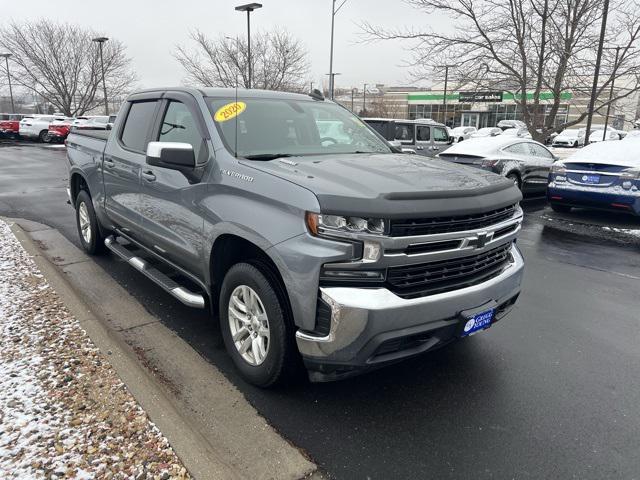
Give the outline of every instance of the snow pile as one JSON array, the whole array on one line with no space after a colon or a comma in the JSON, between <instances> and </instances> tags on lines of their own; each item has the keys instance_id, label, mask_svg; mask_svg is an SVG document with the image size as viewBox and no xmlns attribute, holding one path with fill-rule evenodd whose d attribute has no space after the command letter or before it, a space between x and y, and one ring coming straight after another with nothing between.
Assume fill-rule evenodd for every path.
<instances>
[{"instance_id":1,"label":"snow pile","mask_svg":"<svg viewBox=\"0 0 640 480\"><path fill-rule=\"evenodd\" d=\"M0 479L16 478L112 478L158 479L189 478L188 474L162 434L151 422L110 366L57 297L5 223L0 220Z\"/></svg>"}]
</instances>

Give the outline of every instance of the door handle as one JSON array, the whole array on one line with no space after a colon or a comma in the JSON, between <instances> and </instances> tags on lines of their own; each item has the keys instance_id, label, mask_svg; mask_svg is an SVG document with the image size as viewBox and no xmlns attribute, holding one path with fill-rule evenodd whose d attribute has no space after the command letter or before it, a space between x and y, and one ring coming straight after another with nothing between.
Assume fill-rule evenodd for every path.
<instances>
[{"instance_id":1,"label":"door handle","mask_svg":"<svg viewBox=\"0 0 640 480\"><path fill-rule=\"evenodd\" d=\"M103 162L104 162L104 166L108 167L106 168L111 168L115 167L115 164L113 160L109 158L105 158Z\"/></svg>"},{"instance_id":2,"label":"door handle","mask_svg":"<svg viewBox=\"0 0 640 480\"><path fill-rule=\"evenodd\" d=\"M148 170L142 172L142 178L149 182L152 182L156 180L156 176L154 175L152 171Z\"/></svg>"},{"instance_id":3,"label":"door handle","mask_svg":"<svg viewBox=\"0 0 640 480\"><path fill-rule=\"evenodd\" d=\"M432 149L434 151L439 151L440 149L439 147L435 146L433 146Z\"/></svg>"},{"instance_id":4,"label":"door handle","mask_svg":"<svg viewBox=\"0 0 640 480\"><path fill-rule=\"evenodd\" d=\"M416 149L419 150L423 150L423 147L421 146L417 146Z\"/></svg>"}]
</instances>

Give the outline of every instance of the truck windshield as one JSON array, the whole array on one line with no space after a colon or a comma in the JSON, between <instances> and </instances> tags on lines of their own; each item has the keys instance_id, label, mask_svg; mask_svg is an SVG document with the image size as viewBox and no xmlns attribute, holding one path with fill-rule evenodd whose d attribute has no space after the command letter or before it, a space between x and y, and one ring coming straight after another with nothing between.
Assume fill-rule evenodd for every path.
<instances>
[{"instance_id":1,"label":"truck windshield","mask_svg":"<svg viewBox=\"0 0 640 480\"><path fill-rule=\"evenodd\" d=\"M381 139L359 118L340 106L327 101L289 99L239 98L208 98L208 103L217 128L229 152L237 156L258 160L267 160L282 156L297 156L327 154L371 153L391 153L389 146Z\"/></svg>"}]
</instances>

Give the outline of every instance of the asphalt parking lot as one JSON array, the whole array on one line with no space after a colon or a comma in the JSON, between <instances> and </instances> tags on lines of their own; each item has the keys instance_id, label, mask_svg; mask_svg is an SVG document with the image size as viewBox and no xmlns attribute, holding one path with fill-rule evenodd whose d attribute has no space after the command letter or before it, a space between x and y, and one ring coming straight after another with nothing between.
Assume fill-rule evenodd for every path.
<instances>
[{"instance_id":1,"label":"asphalt parking lot","mask_svg":"<svg viewBox=\"0 0 640 480\"><path fill-rule=\"evenodd\" d=\"M264 391L244 383L236 374L219 341L216 328L206 314L183 307L128 266L108 256L95 260L151 312L218 368L240 389L255 408L286 438L309 455L332 478L346 479L431 478L579 478L583 479L632 478L640 477L640 382L636 381L640 362L640 317L638 313L638 293L640 286L640 249L611 230L599 236L575 227L575 217L558 217L549 210L542 199L524 201L526 217L519 243L527 263L523 292L513 313L490 330L436 352L360 377L330 384L301 384L287 389ZM66 164L64 148L34 144L16 145L0 145L0 215L25 218L53 226L78 245L73 213L66 201ZM626 231L640 230L640 222L632 217L594 215L603 228L609 222ZM573 214L586 223L592 214L579 211Z\"/></svg>"}]
</instances>

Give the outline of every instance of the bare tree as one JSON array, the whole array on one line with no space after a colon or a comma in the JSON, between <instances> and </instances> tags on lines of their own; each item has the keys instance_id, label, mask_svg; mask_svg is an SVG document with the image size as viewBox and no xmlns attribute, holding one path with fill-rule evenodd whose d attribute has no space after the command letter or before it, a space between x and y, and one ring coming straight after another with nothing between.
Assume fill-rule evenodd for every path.
<instances>
[{"instance_id":1,"label":"bare tree","mask_svg":"<svg viewBox=\"0 0 640 480\"><path fill-rule=\"evenodd\" d=\"M233 87L238 86L247 88L248 84L247 69L248 62L246 40L221 36L213 41L200 31L191 32L191 38L195 45L190 47L177 46L174 55L186 72L188 81L202 86ZM287 91L301 91L306 85L305 78L309 70L308 55L302 43L285 31L279 30L274 32L260 33L251 38L252 88Z\"/></svg>"},{"instance_id":2,"label":"bare tree","mask_svg":"<svg viewBox=\"0 0 640 480\"><path fill-rule=\"evenodd\" d=\"M10 23L0 29L0 49L12 52L11 63L11 78L17 87L36 94L66 115L73 116L80 115L104 105L104 100L101 91L102 83L101 68L98 47L91 39L99 35L89 30L69 24L60 24L45 19L34 23ZM108 94L112 97L121 95L129 90L135 81L135 76L130 67L130 62L125 53L125 47L119 40L111 39L103 45L105 76Z\"/></svg>"},{"instance_id":3,"label":"bare tree","mask_svg":"<svg viewBox=\"0 0 640 480\"><path fill-rule=\"evenodd\" d=\"M498 89L512 93L523 114L523 118L534 138L543 139L549 134L582 122L589 113L586 109L570 122L560 121L557 116L564 98L569 93L576 97L590 97L602 10L602 0L406 0L409 4L427 13L445 14L454 20L454 32L405 30L387 30L366 23L362 25L367 39L405 39L413 42L414 56L409 64L416 79L424 79L438 70L438 65L456 63L450 74L456 88ZM640 45L640 12L635 1L611 0L606 46L622 46L617 63L613 49L605 49L595 110L603 112L609 103L613 104L640 91L640 48L632 48ZM615 79L618 87L610 102L607 92Z\"/></svg>"}]
</instances>

